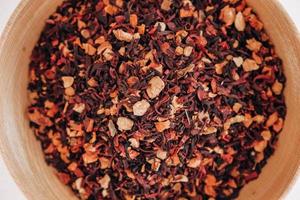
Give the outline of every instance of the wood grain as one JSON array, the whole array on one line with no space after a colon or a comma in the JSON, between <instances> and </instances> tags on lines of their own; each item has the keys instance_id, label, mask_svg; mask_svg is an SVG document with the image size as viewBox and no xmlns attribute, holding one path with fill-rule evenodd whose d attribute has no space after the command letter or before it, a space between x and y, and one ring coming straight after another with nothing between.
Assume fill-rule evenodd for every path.
<instances>
[{"instance_id":1,"label":"wood grain","mask_svg":"<svg viewBox=\"0 0 300 200\"><path fill-rule=\"evenodd\" d=\"M41 0L23 0L12 16L0 40L0 70L0 145L2 154L11 174L28 199L37 200L77 199L69 189L61 184L53 173L53 169L47 166L44 160L41 149L28 125L28 120L25 115L27 104L27 85L29 57L43 27L45 19L55 10L55 7L63 0L53 0L49 1ZM280 137L278 148L275 154L269 161L258 180L255 181L246 186L242 191L239 199L244 200L275 200L280 199L287 190L298 170L300 157L300 85L298 81L300 77L300 43L299 36L294 26L288 16L276 0L249 0L249 2L255 9L264 23L267 31L271 37L276 47L276 50L284 62L284 70L287 77L287 85L285 91L286 99L288 108L287 117L284 129Z\"/></svg>"}]
</instances>

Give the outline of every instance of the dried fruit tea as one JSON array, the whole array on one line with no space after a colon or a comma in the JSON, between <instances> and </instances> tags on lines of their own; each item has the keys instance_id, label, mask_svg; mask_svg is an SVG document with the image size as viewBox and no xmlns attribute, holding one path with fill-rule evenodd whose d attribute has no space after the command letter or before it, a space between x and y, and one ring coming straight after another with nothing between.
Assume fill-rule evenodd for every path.
<instances>
[{"instance_id":1,"label":"dried fruit tea","mask_svg":"<svg viewBox=\"0 0 300 200\"><path fill-rule=\"evenodd\" d=\"M211 199L235 199L242 187L258 177L263 167L274 151L279 134L283 126L286 110L283 92L285 81L281 59L276 55L272 43L264 30L264 26L251 7L242 0L65 0L49 18L31 57L29 90L31 104L28 109L30 124L37 138L41 143L47 163L56 169L58 178L67 185L82 199L123 199L127 200L140 199Z\"/></svg>"}]
</instances>

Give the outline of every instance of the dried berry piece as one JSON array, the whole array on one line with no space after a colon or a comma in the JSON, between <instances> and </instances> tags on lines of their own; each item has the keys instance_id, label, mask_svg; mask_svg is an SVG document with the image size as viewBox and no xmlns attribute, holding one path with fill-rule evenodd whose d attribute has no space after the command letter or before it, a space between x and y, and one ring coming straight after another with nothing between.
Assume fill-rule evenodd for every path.
<instances>
[{"instance_id":1,"label":"dried berry piece","mask_svg":"<svg viewBox=\"0 0 300 200\"><path fill-rule=\"evenodd\" d=\"M90 31L86 29L82 29L84 30L81 30L81 35L86 39L90 38L91 36Z\"/></svg>"},{"instance_id":2,"label":"dried berry piece","mask_svg":"<svg viewBox=\"0 0 300 200\"><path fill-rule=\"evenodd\" d=\"M243 68L245 72L247 72L254 71L259 69L259 67L255 61L251 59L247 59L243 62L242 66L243 64Z\"/></svg>"},{"instance_id":3,"label":"dried berry piece","mask_svg":"<svg viewBox=\"0 0 300 200\"><path fill-rule=\"evenodd\" d=\"M160 31L165 31L166 29L166 24L163 22L155 22L157 23L153 26L155 27Z\"/></svg>"},{"instance_id":4,"label":"dried berry piece","mask_svg":"<svg viewBox=\"0 0 300 200\"><path fill-rule=\"evenodd\" d=\"M174 181L172 181L176 183L181 182L188 182L189 181L188 177L187 177L184 175L177 175L174 177Z\"/></svg>"},{"instance_id":5,"label":"dried berry piece","mask_svg":"<svg viewBox=\"0 0 300 200\"><path fill-rule=\"evenodd\" d=\"M65 76L63 77L62 78L63 83L64 87L64 88L68 88L72 86L74 82L74 78L70 76Z\"/></svg>"},{"instance_id":6,"label":"dried berry piece","mask_svg":"<svg viewBox=\"0 0 300 200\"><path fill-rule=\"evenodd\" d=\"M97 49L90 44L89 43L85 43L82 45L84 50L85 50L85 53L91 56L95 55L95 54L97 50Z\"/></svg>"},{"instance_id":7,"label":"dried berry piece","mask_svg":"<svg viewBox=\"0 0 300 200\"><path fill-rule=\"evenodd\" d=\"M83 112L85 108L85 104L81 104L83 103L79 104L76 104L73 109L75 112L82 113Z\"/></svg>"},{"instance_id":8,"label":"dried berry piece","mask_svg":"<svg viewBox=\"0 0 300 200\"><path fill-rule=\"evenodd\" d=\"M104 9L107 14L112 15L112 16L117 14L119 10L116 6L112 5L108 4L110 5L107 5Z\"/></svg>"},{"instance_id":9,"label":"dried berry piece","mask_svg":"<svg viewBox=\"0 0 300 200\"><path fill-rule=\"evenodd\" d=\"M269 141L270 140L272 136L270 131L268 130L266 130L262 132L261 135L262 136L264 140Z\"/></svg>"},{"instance_id":10,"label":"dried berry piece","mask_svg":"<svg viewBox=\"0 0 300 200\"><path fill-rule=\"evenodd\" d=\"M108 128L110 132L110 135L113 137L117 134L117 130L112 120L109 120L108 124Z\"/></svg>"},{"instance_id":11,"label":"dried berry piece","mask_svg":"<svg viewBox=\"0 0 300 200\"><path fill-rule=\"evenodd\" d=\"M241 57L234 57L233 60L236 66L238 67L242 66L242 65L244 62L243 58Z\"/></svg>"},{"instance_id":12,"label":"dried berry piece","mask_svg":"<svg viewBox=\"0 0 300 200\"><path fill-rule=\"evenodd\" d=\"M236 13L235 8L233 8L228 5L224 7L221 11L220 19L224 22L225 22L226 26L229 26L233 24L235 20Z\"/></svg>"},{"instance_id":13,"label":"dried berry piece","mask_svg":"<svg viewBox=\"0 0 300 200\"><path fill-rule=\"evenodd\" d=\"M235 22L234 21L235 27L238 31L243 32L245 29L246 25L244 17L242 13L240 12L239 11L236 15Z\"/></svg>"},{"instance_id":14,"label":"dried berry piece","mask_svg":"<svg viewBox=\"0 0 300 200\"><path fill-rule=\"evenodd\" d=\"M194 47L188 46L184 48L183 52L184 56L188 57L192 54L193 48Z\"/></svg>"},{"instance_id":15,"label":"dried berry piece","mask_svg":"<svg viewBox=\"0 0 300 200\"><path fill-rule=\"evenodd\" d=\"M133 105L133 111L134 115L139 116L143 116L147 111L150 106L149 102L146 100L142 100L138 102Z\"/></svg>"},{"instance_id":16,"label":"dried berry piece","mask_svg":"<svg viewBox=\"0 0 300 200\"><path fill-rule=\"evenodd\" d=\"M165 85L164 81L158 76L153 77L148 83L148 86L146 90L149 97L152 99L156 98L162 91L164 89Z\"/></svg>"},{"instance_id":17,"label":"dried berry piece","mask_svg":"<svg viewBox=\"0 0 300 200\"><path fill-rule=\"evenodd\" d=\"M131 14L130 17L130 23L132 27L136 27L138 23L138 16L135 14Z\"/></svg>"},{"instance_id":18,"label":"dried berry piece","mask_svg":"<svg viewBox=\"0 0 300 200\"><path fill-rule=\"evenodd\" d=\"M116 29L118 30L113 30L113 33L118 40L123 41L130 42L134 39L133 34L131 34L122 30L123 29Z\"/></svg>"},{"instance_id":19,"label":"dried berry piece","mask_svg":"<svg viewBox=\"0 0 300 200\"><path fill-rule=\"evenodd\" d=\"M156 154L156 157L162 160L165 160L167 157L167 152L162 150L158 150Z\"/></svg>"},{"instance_id":20,"label":"dried berry piece","mask_svg":"<svg viewBox=\"0 0 300 200\"><path fill-rule=\"evenodd\" d=\"M131 130L134 124L134 123L131 119L124 117L119 117L117 121L118 129L121 131L127 131Z\"/></svg>"},{"instance_id":21,"label":"dried berry piece","mask_svg":"<svg viewBox=\"0 0 300 200\"><path fill-rule=\"evenodd\" d=\"M161 5L161 9L167 11L169 11L171 9L172 1L173 0L163 0Z\"/></svg>"},{"instance_id":22,"label":"dried berry piece","mask_svg":"<svg viewBox=\"0 0 300 200\"><path fill-rule=\"evenodd\" d=\"M272 90L276 95L280 95L282 92L283 88L283 84L281 83L277 80L276 80L274 84L272 86Z\"/></svg>"},{"instance_id":23,"label":"dried berry piece","mask_svg":"<svg viewBox=\"0 0 300 200\"><path fill-rule=\"evenodd\" d=\"M267 145L267 143L264 139L263 141L257 142L255 142L254 147L255 151L259 152L263 152Z\"/></svg>"},{"instance_id":24,"label":"dried berry piece","mask_svg":"<svg viewBox=\"0 0 300 200\"><path fill-rule=\"evenodd\" d=\"M183 55L184 51L184 49L182 47L178 46L177 48L176 46L175 52L177 56Z\"/></svg>"},{"instance_id":25,"label":"dried berry piece","mask_svg":"<svg viewBox=\"0 0 300 200\"><path fill-rule=\"evenodd\" d=\"M233 111L237 113L239 112L239 111L242 107L243 106L239 103L235 103L233 106Z\"/></svg>"},{"instance_id":26,"label":"dried berry piece","mask_svg":"<svg viewBox=\"0 0 300 200\"><path fill-rule=\"evenodd\" d=\"M165 130L169 129L171 124L172 123L168 120L166 121L156 122L155 125L157 131L159 132L163 132Z\"/></svg>"},{"instance_id":27,"label":"dried berry piece","mask_svg":"<svg viewBox=\"0 0 300 200\"><path fill-rule=\"evenodd\" d=\"M201 163L201 159L197 158L194 158L188 161L188 165L187 166L191 168L198 168L199 167Z\"/></svg>"},{"instance_id":28,"label":"dried berry piece","mask_svg":"<svg viewBox=\"0 0 300 200\"><path fill-rule=\"evenodd\" d=\"M99 180L99 183L102 188L107 189L109 186L111 180L109 176L106 174L105 175L105 176Z\"/></svg>"},{"instance_id":29,"label":"dried berry piece","mask_svg":"<svg viewBox=\"0 0 300 200\"><path fill-rule=\"evenodd\" d=\"M101 169L107 169L111 167L111 161L108 159L104 157L100 157L102 158L99 158Z\"/></svg>"},{"instance_id":30,"label":"dried berry piece","mask_svg":"<svg viewBox=\"0 0 300 200\"><path fill-rule=\"evenodd\" d=\"M257 52L259 51L262 46L262 43L261 43L254 38L247 40L247 44L246 47L252 51Z\"/></svg>"},{"instance_id":31,"label":"dried berry piece","mask_svg":"<svg viewBox=\"0 0 300 200\"><path fill-rule=\"evenodd\" d=\"M132 147L137 148L140 146L140 145L138 140L134 138L130 138L129 141L130 142Z\"/></svg>"}]
</instances>

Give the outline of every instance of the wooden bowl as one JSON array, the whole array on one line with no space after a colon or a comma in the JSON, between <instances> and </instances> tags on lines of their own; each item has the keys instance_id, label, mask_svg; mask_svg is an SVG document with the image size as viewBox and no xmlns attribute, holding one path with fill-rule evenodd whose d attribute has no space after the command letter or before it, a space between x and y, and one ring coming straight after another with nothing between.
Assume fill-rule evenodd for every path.
<instances>
[{"instance_id":1,"label":"wooden bowl","mask_svg":"<svg viewBox=\"0 0 300 200\"><path fill-rule=\"evenodd\" d=\"M28 104L27 97L28 65L31 52L39 36L44 25L44 22L62 0L53 0L49 1L41 0L23 0L11 18L0 41L0 121L0 141L2 154L9 170L13 177L28 199L44 200L63 199L76 199L71 190L61 184L54 174L52 168L47 166L43 157L39 142L35 138L28 125L28 120L25 113ZM265 24L266 29L275 45L277 52L284 61L284 70L287 77L287 83L285 92L287 107L287 116L285 125L283 131L280 136L279 146L275 154L269 161L259 178L245 187L242 191L239 199L254 200L277 200L286 192L297 172L299 166L300 154L300 106L300 45L298 36L295 27L288 16L276 0L249 0L249 4L253 6L260 17Z\"/></svg>"}]
</instances>

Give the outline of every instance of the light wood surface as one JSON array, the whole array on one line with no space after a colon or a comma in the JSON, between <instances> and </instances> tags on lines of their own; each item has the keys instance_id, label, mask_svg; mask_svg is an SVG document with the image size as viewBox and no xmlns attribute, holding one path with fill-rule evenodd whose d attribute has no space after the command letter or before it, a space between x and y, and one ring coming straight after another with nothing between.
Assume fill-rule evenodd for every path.
<instances>
[{"instance_id":1,"label":"light wood surface","mask_svg":"<svg viewBox=\"0 0 300 200\"><path fill-rule=\"evenodd\" d=\"M0 40L0 144L1 152L8 167L13 177L28 199L41 200L76 199L70 190L61 184L53 173L53 169L47 166L43 157L39 142L37 142L32 132L29 128L26 116L27 96L28 64L31 51L43 27L45 19L55 10L55 7L63 0L53 0L49 1L41 0L24 0L15 12L6 28ZM277 150L264 169L259 179L246 186L242 191L239 199L244 200L277 200L287 191L299 167L300 153L300 84L298 83L300 79L300 40L295 28L286 14L279 5L276 0L249 0L249 4L253 6L260 17L265 24L267 31L271 37L278 53L284 62L284 70L287 77L287 86L285 92L288 109L287 117L284 129L280 136L279 145Z\"/></svg>"}]
</instances>

